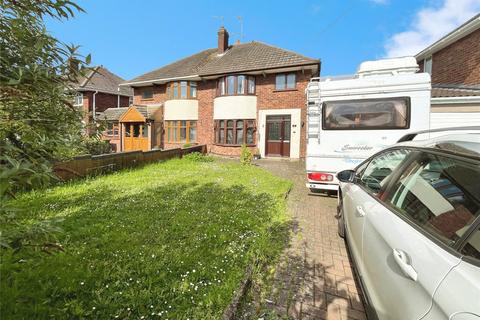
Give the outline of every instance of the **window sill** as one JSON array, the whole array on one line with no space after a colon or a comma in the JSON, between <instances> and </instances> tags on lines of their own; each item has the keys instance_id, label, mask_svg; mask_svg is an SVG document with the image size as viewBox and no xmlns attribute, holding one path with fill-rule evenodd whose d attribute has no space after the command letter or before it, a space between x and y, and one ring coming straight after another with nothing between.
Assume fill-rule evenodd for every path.
<instances>
[{"instance_id":1,"label":"window sill","mask_svg":"<svg viewBox=\"0 0 480 320\"><path fill-rule=\"evenodd\" d=\"M168 98L164 101L180 100L182 101L183 100L192 100L196 101L199 99L197 98Z\"/></svg>"},{"instance_id":2,"label":"window sill","mask_svg":"<svg viewBox=\"0 0 480 320\"><path fill-rule=\"evenodd\" d=\"M247 96L256 96L256 94L234 94L230 95L224 94L226 95L216 95L215 98L226 97L234 97L238 96L242 97Z\"/></svg>"},{"instance_id":3,"label":"window sill","mask_svg":"<svg viewBox=\"0 0 480 320\"><path fill-rule=\"evenodd\" d=\"M152 101L155 99L153 98L141 98L141 101Z\"/></svg>"},{"instance_id":4,"label":"window sill","mask_svg":"<svg viewBox=\"0 0 480 320\"><path fill-rule=\"evenodd\" d=\"M165 141L165 143L170 144L191 144L192 146L194 145L198 145L198 143L197 142L193 142L189 141L190 142L182 141L175 142L169 141Z\"/></svg>"},{"instance_id":5,"label":"window sill","mask_svg":"<svg viewBox=\"0 0 480 320\"><path fill-rule=\"evenodd\" d=\"M240 147L244 144L224 144L214 143L215 146L228 147ZM246 144L247 147L254 147L257 145L255 144Z\"/></svg>"},{"instance_id":6,"label":"window sill","mask_svg":"<svg viewBox=\"0 0 480 320\"><path fill-rule=\"evenodd\" d=\"M296 88L292 89L274 89L273 92L287 92L294 91L298 91L298 89Z\"/></svg>"}]
</instances>

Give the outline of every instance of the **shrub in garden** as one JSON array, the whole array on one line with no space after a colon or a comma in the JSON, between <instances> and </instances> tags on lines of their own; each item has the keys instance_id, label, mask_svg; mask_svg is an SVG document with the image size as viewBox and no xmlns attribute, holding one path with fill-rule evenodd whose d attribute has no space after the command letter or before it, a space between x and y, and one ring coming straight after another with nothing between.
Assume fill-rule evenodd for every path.
<instances>
[{"instance_id":1,"label":"shrub in garden","mask_svg":"<svg viewBox=\"0 0 480 320\"><path fill-rule=\"evenodd\" d=\"M47 18L66 19L73 17L75 11L84 11L71 1L42 0L27 1L2 0L0 6L1 15L0 24L0 123L0 189L0 225L2 229L7 225L11 226L9 233L0 232L0 242L2 247L10 247L17 251L24 245L45 244L49 228L47 220L36 223L19 225L17 218L18 209L8 206L8 201L21 191L47 185L53 177L51 166L51 162L73 156L81 143L81 112L73 106L73 84L84 73L86 65L90 64L90 55L84 59L77 54L77 46L66 46L48 33L44 22Z\"/></svg>"},{"instance_id":2,"label":"shrub in garden","mask_svg":"<svg viewBox=\"0 0 480 320\"><path fill-rule=\"evenodd\" d=\"M199 152L191 152L193 153L189 153L183 156L183 158L190 161L199 162L211 162L213 161L213 157L206 155L203 154Z\"/></svg>"},{"instance_id":3,"label":"shrub in garden","mask_svg":"<svg viewBox=\"0 0 480 320\"><path fill-rule=\"evenodd\" d=\"M245 165L249 165L252 163L253 155L249 148L244 144L241 147L241 151L240 160L241 164Z\"/></svg>"},{"instance_id":4,"label":"shrub in garden","mask_svg":"<svg viewBox=\"0 0 480 320\"><path fill-rule=\"evenodd\" d=\"M88 153L92 155L96 155L107 154L111 152L111 147L109 142L95 137L89 137L84 139L83 144L83 145Z\"/></svg>"}]
</instances>

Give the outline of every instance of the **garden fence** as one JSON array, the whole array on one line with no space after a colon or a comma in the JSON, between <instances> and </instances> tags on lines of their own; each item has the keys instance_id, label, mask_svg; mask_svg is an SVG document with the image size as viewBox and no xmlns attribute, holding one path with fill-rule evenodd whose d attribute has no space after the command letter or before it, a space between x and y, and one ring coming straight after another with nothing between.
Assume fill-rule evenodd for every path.
<instances>
[{"instance_id":1,"label":"garden fence","mask_svg":"<svg viewBox=\"0 0 480 320\"><path fill-rule=\"evenodd\" d=\"M158 161L165 160L177 157L181 157L185 154L195 152L206 153L206 145L197 145L192 147L161 150L123 152L99 155L85 155L76 157L69 161L56 163L54 166L54 173L63 181L89 176L103 174L120 170L126 168L130 168Z\"/></svg>"}]
</instances>

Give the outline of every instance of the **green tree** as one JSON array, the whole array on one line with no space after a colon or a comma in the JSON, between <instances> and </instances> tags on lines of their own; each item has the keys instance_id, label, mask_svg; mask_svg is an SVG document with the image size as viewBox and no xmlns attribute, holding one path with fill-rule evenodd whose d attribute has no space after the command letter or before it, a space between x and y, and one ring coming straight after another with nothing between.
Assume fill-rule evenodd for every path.
<instances>
[{"instance_id":1,"label":"green tree","mask_svg":"<svg viewBox=\"0 0 480 320\"><path fill-rule=\"evenodd\" d=\"M14 210L8 206L8 199L14 196L16 192L41 185L45 185L54 177L51 173L51 161L74 155L81 138L81 113L73 105L72 85L78 79L90 62L90 56L82 57L77 52L79 47L64 44L47 32L44 21L45 18L68 19L73 17L75 12L84 12L79 6L69 0L0 0L0 161L0 225L18 224ZM33 237L28 230L18 227L6 240L4 231L0 245L5 246L13 244L20 247L22 235L29 234L30 241Z\"/></svg>"}]
</instances>

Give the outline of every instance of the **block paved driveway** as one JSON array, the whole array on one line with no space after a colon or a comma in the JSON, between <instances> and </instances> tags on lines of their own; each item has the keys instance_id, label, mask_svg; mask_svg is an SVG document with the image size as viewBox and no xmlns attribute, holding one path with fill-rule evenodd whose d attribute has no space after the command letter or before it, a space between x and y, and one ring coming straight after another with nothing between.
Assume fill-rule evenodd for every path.
<instances>
[{"instance_id":1,"label":"block paved driveway","mask_svg":"<svg viewBox=\"0 0 480 320\"><path fill-rule=\"evenodd\" d=\"M260 166L279 176L292 180L295 184L288 198L289 206L294 216L294 230L291 242L285 252L277 269L273 289L267 298L267 308L278 316L296 319L366 319L362 302L359 296L360 291L357 287L352 274L352 268L343 239L338 236L336 214L337 198L323 195L310 195L305 185L305 161L299 161L271 160L263 159L255 162Z\"/></svg>"}]
</instances>

